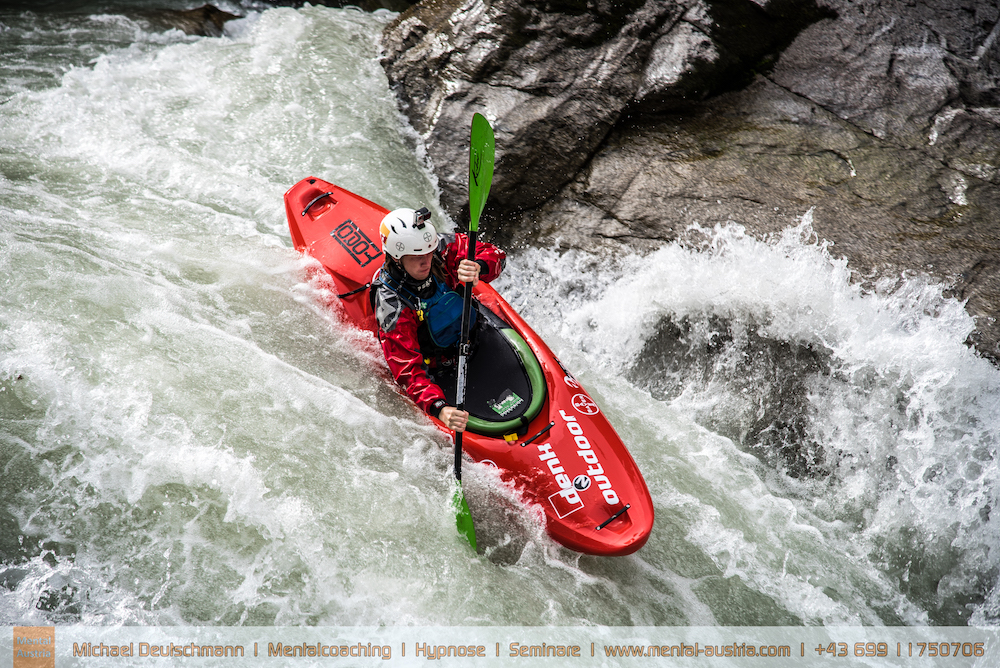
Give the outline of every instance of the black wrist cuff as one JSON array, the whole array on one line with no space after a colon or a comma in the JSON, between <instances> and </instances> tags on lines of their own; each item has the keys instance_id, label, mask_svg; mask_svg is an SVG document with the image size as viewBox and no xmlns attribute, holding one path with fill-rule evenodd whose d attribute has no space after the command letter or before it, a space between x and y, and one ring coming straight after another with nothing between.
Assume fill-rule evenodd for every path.
<instances>
[{"instance_id":1,"label":"black wrist cuff","mask_svg":"<svg viewBox=\"0 0 1000 668\"><path fill-rule=\"evenodd\" d=\"M441 410L447 405L445 401L441 399L437 399L430 407L428 413L435 418L439 418Z\"/></svg>"}]
</instances>

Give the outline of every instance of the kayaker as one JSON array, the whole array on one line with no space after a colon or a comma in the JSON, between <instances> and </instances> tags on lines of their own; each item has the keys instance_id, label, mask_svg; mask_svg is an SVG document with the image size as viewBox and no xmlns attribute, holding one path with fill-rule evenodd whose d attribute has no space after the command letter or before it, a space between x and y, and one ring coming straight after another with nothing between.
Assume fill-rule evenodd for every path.
<instances>
[{"instance_id":1,"label":"kayaker","mask_svg":"<svg viewBox=\"0 0 1000 668\"><path fill-rule=\"evenodd\" d=\"M425 207L418 210L400 208L389 213L381 220L380 231L385 260L372 285L375 314L379 327L379 338L386 361L394 378L416 405L454 431L465 431L469 413L448 404L439 379L453 374L458 354L457 347L461 332L462 295L455 291L461 282L474 286L479 280L492 281L502 272L506 256L504 251L489 243L477 242L475 262L468 260L468 235L461 233L438 233L430 220L430 213Z\"/></svg>"}]
</instances>

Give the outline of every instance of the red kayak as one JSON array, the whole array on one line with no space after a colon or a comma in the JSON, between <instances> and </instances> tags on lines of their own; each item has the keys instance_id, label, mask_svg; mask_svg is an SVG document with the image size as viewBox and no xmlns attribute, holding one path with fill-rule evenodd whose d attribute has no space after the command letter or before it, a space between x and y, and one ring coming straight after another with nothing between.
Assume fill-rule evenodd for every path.
<instances>
[{"instance_id":1,"label":"red kayak","mask_svg":"<svg viewBox=\"0 0 1000 668\"><path fill-rule=\"evenodd\" d=\"M464 437L464 450L473 460L498 467L504 480L511 481L525 498L544 509L547 531L553 539L571 549L593 555L627 555L645 545L653 525L654 512L649 492L633 458L598 406L541 339L490 285L479 281L473 292L479 314L468 365L465 405L471 416ZM330 183L311 176L292 187L284 196L291 237L295 248L318 260L332 278L347 318L357 327L374 332L377 328L368 287L383 262L378 227L387 209ZM441 383L451 404L456 388ZM445 433L452 434L438 420L430 418Z\"/></svg>"}]
</instances>

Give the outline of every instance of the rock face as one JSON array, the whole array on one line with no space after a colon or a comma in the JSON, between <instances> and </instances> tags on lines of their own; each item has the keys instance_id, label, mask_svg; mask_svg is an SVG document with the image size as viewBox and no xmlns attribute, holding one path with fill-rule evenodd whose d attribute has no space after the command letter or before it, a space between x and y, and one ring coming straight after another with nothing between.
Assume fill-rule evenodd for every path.
<instances>
[{"instance_id":1,"label":"rock face","mask_svg":"<svg viewBox=\"0 0 1000 668\"><path fill-rule=\"evenodd\" d=\"M497 134L498 156L491 202L501 212L530 210L549 200L585 165L620 119L633 105L646 112L676 106L679 101L701 98L751 80L747 68L790 40L804 22L821 15L815 7L788 19L766 14L757 5L743 0L725 5L723 11L735 21L768 35L768 39L733 38L731 48L718 46L710 35L733 33L731 27L715 28L704 6L659 0L525 2L517 0L482 2L441 0L417 4L385 30L383 65L414 127L423 135L441 180L444 206L457 213L463 204L467 165L467 121L474 111L485 111Z\"/></svg>"},{"instance_id":2,"label":"rock face","mask_svg":"<svg viewBox=\"0 0 1000 668\"><path fill-rule=\"evenodd\" d=\"M648 248L676 238L687 225L739 222L758 235L778 231L812 208L815 230L863 276L918 271L949 281L978 321L970 342L995 362L1000 360L1000 171L1000 12L994 2L953 0L914 2L822 0L819 5L778 0L600 1L426 0L401 15L385 32L383 65L414 128L422 134L442 187L442 203L457 218L464 218L468 119L478 110L495 124L498 158L489 214L507 243L559 244L588 249L606 245Z\"/></svg>"},{"instance_id":3,"label":"rock face","mask_svg":"<svg viewBox=\"0 0 1000 668\"><path fill-rule=\"evenodd\" d=\"M628 0L618 6L606 1L589 10L586 1L524 2L517 0L486 2L445 0L417 4L386 31L384 66L415 128L423 135L441 181L444 207L457 212L463 203L467 170L467 122L475 110L484 110L497 135L498 154L491 201L502 210L522 210L540 206L581 169L633 99L656 38L678 19L684 7L670 2Z\"/></svg>"}]
</instances>

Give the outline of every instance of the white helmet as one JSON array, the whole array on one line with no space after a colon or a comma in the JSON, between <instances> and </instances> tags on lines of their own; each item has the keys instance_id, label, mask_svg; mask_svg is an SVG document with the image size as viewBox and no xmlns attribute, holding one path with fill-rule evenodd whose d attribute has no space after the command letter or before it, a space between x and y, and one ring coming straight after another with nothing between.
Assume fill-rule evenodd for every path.
<instances>
[{"instance_id":1,"label":"white helmet","mask_svg":"<svg viewBox=\"0 0 1000 668\"><path fill-rule=\"evenodd\" d=\"M433 252L438 246L437 231L429 221L430 213L425 207L416 211L409 208L401 208L392 211L383 217L379 230L382 242L383 252L399 261L405 255L423 255Z\"/></svg>"}]
</instances>

